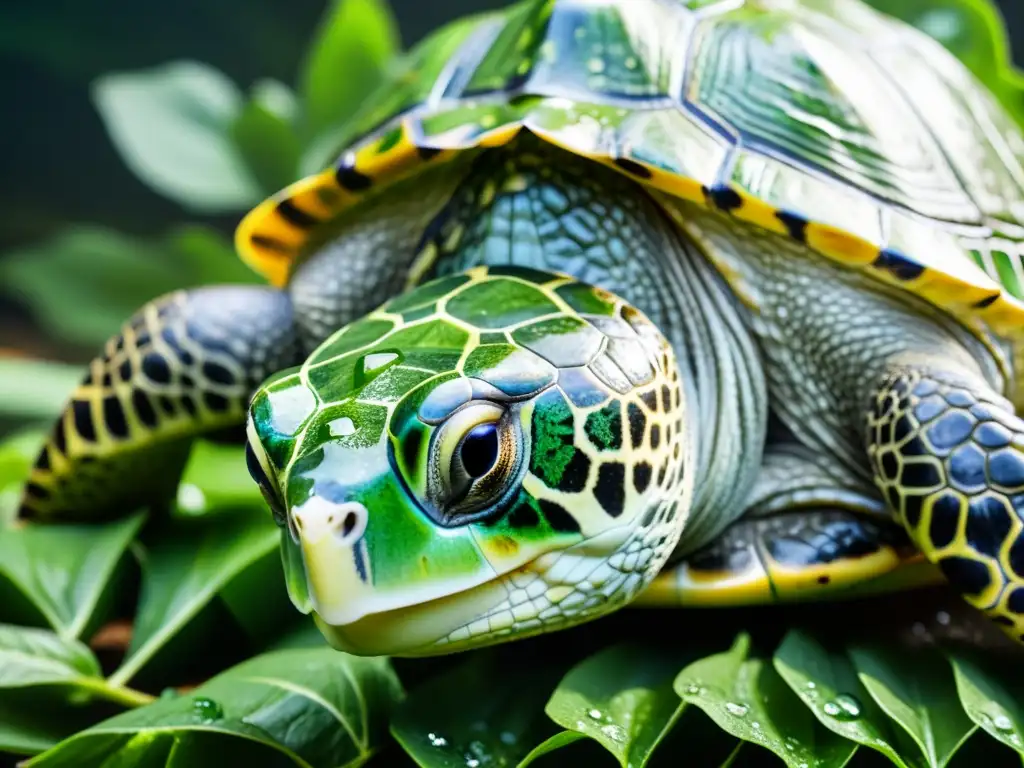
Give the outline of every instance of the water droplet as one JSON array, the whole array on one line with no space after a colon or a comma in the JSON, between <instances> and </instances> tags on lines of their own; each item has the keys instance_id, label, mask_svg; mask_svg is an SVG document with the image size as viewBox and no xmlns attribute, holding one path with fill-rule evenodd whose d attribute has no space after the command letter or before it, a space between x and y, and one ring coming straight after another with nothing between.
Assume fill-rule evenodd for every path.
<instances>
[{"instance_id":1,"label":"water droplet","mask_svg":"<svg viewBox=\"0 0 1024 768\"><path fill-rule=\"evenodd\" d=\"M1004 732L1013 731L1013 724L1009 717L1004 714L999 714L992 719L993 724L996 729Z\"/></svg>"},{"instance_id":2,"label":"water droplet","mask_svg":"<svg viewBox=\"0 0 1024 768\"><path fill-rule=\"evenodd\" d=\"M699 695L700 689L697 685L691 684L685 688L685 693L689 695Z\"/></svg>"},{"instance_id":3,"label":"water droplet","mask_svg":"<svg viewBox=\"0 0 1024 768\"><path fill-rule=\"evenodd\" d=\"M466 764L467 768L477 768L481 764L479 759L473 757L467 756L465 765Z\"/></svg>"},{"instance_id":4,"label":"water droplet","mask_svg":"<svg viewBox=\"0 0 1024 768\"><path fill-rule=\"evenodd\" d=\"M759 722L755 721L754 720L751 724L752 728L756 730L759 730L761 726Z\"/></svg>"},{"instance_id":5,"label":"water droplet","mask_svg":"<svg viewBox=\"0 0 1024 768\"><path fill-rule=\"evenodd\" d=\"M442 747L447 746L448 742L445 738L432 732L428 734L428 739L433 747Z\"/></svg>"},{"instance_id":6,"label":"water droplet","mask_svg":"<svg viewBox=\"0 0 1024 768\"><path fill-rule=\"evenodd\" d=\"M587 67L590 72L595 74L599 74L603 72L605 68L605 64L603 60L595 57L588 60Z\"/></svg>"},{"instance_id":7,"label":"water droplet","mask_svg":"<svg viewBox=\"0 0 1024 768\"><path fill-rule=\"evenodd\" d=\"M626 738L626 731L621 727L614 724L607 724L600 729L602 733L613 741L620 743L625 742Z\"/></svg>"},{"instance_id":8,"label":"water droplet","mask_svg":"<svg viewBox=\"0 0 1024 768\"><path fill-rule=\"evenodd\" d=\"M220 704L214 700L204 697L198 697L193 700L192 709L193 716L202 722L212 722L223 718L223 710Z\"/></svg>"},{"instance_id":9,"label":"water droplet","mask_svg":"<svg viewBox=\"0 0 1024 768\"><path fill-rule=\"evenodd\" d=\"M201 488L194 484L186 483L179 486L177 497L177 505L182 512L193 514L200 514L205 511L207 502L204 493Z\"/></svg>"},{"instance_id":10,"label":"water droplet","mask_svg":"<svg viewBox=\"0 0 1024 768\"><path fill-rule=\"evenodd\" d=\"M816 688L816 684L812 681L808 681L805 686L809 689L813 689L812 690Z\"/></svg>"},{"instance_id":11,"label":"water droplet","mask_svg":"<svg viewBox=\"0 0 1024 768\"><path fill-rule=\"evenodd\" d=\"M859 718L861 713L861 706L859 701L854 697L848 694L838 694L834 700L829 702L824 705L824 711L829 715L839 720L853 720Z\"/></svg>"},{"instance_id":12,"label":"water droplet","mask_svg":"<svg viewBox=\"0 0 1024 768\"><path fill-rule=\"evenodd\" d=\"M727 702L725 705L726 710L731 714L738 717L744 716L748 712L748 707L743 704L738 704L731 702Z\"/></svg>"},{"instance_id":13,"label":"water droplet","mask_svg":"<svg viewBox=\"0 0 1024 768\"><path fill-rule=\"evenodd\" d=\"M515 734L509 731L505 731L500 734L500 739L504 744L509 745L516 744L517 738Z\"/></svg>"},{"instance_id":14,"label":"water droplet","mask_svg":"<svg viewBox=\"0 0 1024 768\"><path fill-rule=\"evenodd\" d=\"M944 626L948 626L951 621L951 617L949 613L945 611L938 611L936 615L936 620L940 625Z\"/></svg>"},{"instance_id":15,"label":"water droplet","mask_svg":"<svg viewBox=\"0 0 1024 768\"><path fill-rule=\"evenodd\" d=\"M624 60L624 64L627 69L632 70L637 68L638 62L636 58L631 55Z\"/></svg>"},{"instance_id":16,"label":"water droplet","mask_svg":"<svg viewBox=\"0 0 1024 768\"><path fill-rule=\"evenodd\" d=\"M825 713L833 717L837 716L841 710L839 706L835 703L830 701L825 704L823 708Z\"/></svg>"},{"instance_id":17,"label":"water droplet","mask_svg":"<svg viewBox=\"0 0 1024 768\"><path fill-rule=\"evenodd\" d=\"M602 719L602 712L597 709L592 709L587 712L589 717L593 719L598 720Z\"/></svg>"}]
</instances>

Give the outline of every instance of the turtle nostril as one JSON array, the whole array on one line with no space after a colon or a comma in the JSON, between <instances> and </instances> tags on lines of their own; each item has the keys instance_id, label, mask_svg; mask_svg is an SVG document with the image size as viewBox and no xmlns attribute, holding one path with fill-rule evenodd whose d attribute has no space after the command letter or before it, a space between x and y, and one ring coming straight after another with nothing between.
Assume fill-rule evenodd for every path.
<instances>
[{"instance_id":1,"label":"turtle nostril","mask_svg":"<svg viewBox=\"0 0 1024 768\"><path fill-rule=\"evenodd\" d=\"M333 515L331 522L336 533L344 543L352 542L360 538L365 531L369 512L363 504L356 502L350 502L340 506L338 510L340 514L340 525Z\"/></svg>"},{"instance_id":2,"label":"turtle nostril","mask_svg":"<svg viewBox=\"0 0 1024 768\"><path fill-rule=\"evenodd\" d=\"M356 526L357 522L357 516L354 512L350 511L345 517L343 525L342 534L344 536L348 536Z\"/></svg>"}]
</instances>

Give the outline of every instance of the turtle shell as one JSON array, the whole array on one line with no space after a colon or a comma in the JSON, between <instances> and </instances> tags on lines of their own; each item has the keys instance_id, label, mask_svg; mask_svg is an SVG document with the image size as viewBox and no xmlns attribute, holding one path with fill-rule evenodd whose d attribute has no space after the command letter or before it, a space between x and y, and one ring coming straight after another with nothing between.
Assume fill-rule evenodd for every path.
<instances>
[{"instance_id":1,"label":"turtle shell","mask_svg":"<svg viewBox=\"0 0 1024 768\"><path fill-rule=\"evenodd\" d=\"M353 138L334 166L292 185L254 209L240 225L236 241L244 260L275 284L284 285L314 231L369 192L469 150L506 144L524 129L567 150L609 166L657 190L805 243L822 255L904 287L967 320L980 320L999 334L1024 337L1024 139L1008 115L956 59L932 39L853 0L528 0L503 12L466 19L441 30L409 54L404 66L353 121Z\"/></svg>"}]
</instances>

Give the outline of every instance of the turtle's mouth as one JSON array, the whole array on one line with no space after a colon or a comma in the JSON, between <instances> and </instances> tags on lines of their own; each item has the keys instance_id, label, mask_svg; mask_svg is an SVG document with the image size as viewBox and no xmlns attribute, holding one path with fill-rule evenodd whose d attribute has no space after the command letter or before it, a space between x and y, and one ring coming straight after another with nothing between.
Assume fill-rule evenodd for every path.
<instances>
[{"instance_id":1,"label":"turtle's mouth","mask_svg":"<svg viewBox=\"0 0 1024 768\"><path fill-rule=\"evenodd\" d=\"M390 609L367 614L350 623L333 625L316 614L317 624L328 641L337 649L360 656L392 655L397 656L432 656L502 641L526 632L515 631L516 620L510 610L502 610L503 605L509 603L512 579L541 579L541 571L536 566L542 555L510 573L495 576L478 584L447 595Z\"/></svg>"}]
</instances>

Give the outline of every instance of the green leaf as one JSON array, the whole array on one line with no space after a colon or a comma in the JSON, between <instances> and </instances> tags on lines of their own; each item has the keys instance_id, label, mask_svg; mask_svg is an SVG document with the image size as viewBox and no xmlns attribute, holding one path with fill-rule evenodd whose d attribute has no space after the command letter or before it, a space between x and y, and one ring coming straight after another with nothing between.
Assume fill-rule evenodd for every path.
<instances>
[{"instance_id":1,"label":"green leaf","mask_svg":"<svg viewBox=\"0 0 1024 768\"><path fill-rule=\"evenodd\" d=\"M45 438L45 434L36 430L26 430L7 437L0 444L0 532L13 524L21 498L24 483L30 472L40 446ZM0 621L4 617L0 611Z\"/></svg>"},{"instance_id":2,"label":"green leaf","mask_svg":"<svg viewBox=\"0 0 1024 768\"><path fill-rule=\"evenodd\" d=\"M97 227L79 227L59 234L48 241L7 254L0 262L0 285L6 293L28 303L37 318L47 331L60 338L96 348L117 331L123 322L147 301L182 285L184 275L168 259L160 246Z\"/></svg>"},{"instance_id":3,"label":"green leaf","mask_svg":"<svg viewBox=\"0 0 1024 768\"><path fill-rule=\"evenodd\" d=\"M739 636L730 650L695 662L686 667L675 680L675 691L688 702L699 707L724 730L737 737L763 746L775 753L793 768L799 768L803 764L816 764L842 767L856 751L857 746L824 728L800 702L772 666L759 659L749 657L750 637L744 634Z\"/></svg>"},{"instance_id":4,"label":"green leaf","mask_svg":"<svg viewBox=\"0 0 1024 768\"><path fill-rule=\"evenodd\" d=\"M211 764L201 755L215 753L229 760L220 764L280 765L282 755L297 765L329 768L362 765L383 744L390 712L403 695L401 687L387 659L366 659L349 656L328 648L280 651L259 656L222 673L186 696L160 700L150 705L116 716L76 735L26 764L30 766L89 768L93 766L130 765L173 765L190 766ZM235 748L245 747L245 740L258 743L265 749L248 751L249 763L236 762Z\"/></svg>"},{"instance_id":5,"label":"green leaf","mask_svg":"<svg viewBox=\"0 0 1024 768\"><path fill-rule=\"evenodd\" d=\"M4 624L0 624L0 689L52 684L71 684L83 678L96 678L100 676L99 664L88 648L74 640L63 640L51 632Z\"/></svg>"},{"instance_id":6,"label":"green leaf","mask_svg":"<svg viewBox=\"0 0 1024 768\"><path fill-rule=\"evenodd\" d=\"M825 727L846 738L881 752L898 766L923 766L923 757L916 743L901 729L893 727L890 720L869 695L858 678L856 671L844 652L829 651L813 637L800 630L790 630L774 655L774 666L790 687Z\"/></svg>"},{"instance_id":7,"label":"green leaf","mask_svg":"<svg viewBox=\"0 0 1024 768\"><path fill-rule=\"evenodd\" d=\"M622 766L645 766L654 749L672 727L685 705L673 688L673 680L680 666L680 657L635 645L616 645L605 649L576 665L558 685L545 709L551 719L570 731L577 731L598 741L616 757Z\"/></svg>"},{"instance_id":8,"label":"green leaf","mask_svg":"<svg viewBox=\"0 0 1024 768\"><path fill-rule=\"evenodd\" d=\"M97 524L26 525L0 530L0 574L30 602L61 637L69 639L79 637L90 624L102 595L124 553L141 526L144 516L140 513L118 520ZM0 618L5 610L0 606Z\"/></svg>"},{"instance_id":9,"label":"green leaf","mask_svg":"<svg viewBox=\"0 0 1024 768\"><path fill-rule=\"evenodd\" d=\"M254 100L248 103L231 127L232 138L242 154L250 171L266 195L272 194L296 180L301 147L297 136L289 123L260 103Z\"/></svg>"},{"instance_id":10,"label":"green leaf","mask_svg":"<svg viewBox=\"0 0 1024 768\"><path fill-rule=\"evenodd\" d=\"M524 658L517 664L499 662L503 654L484 651L471 654L464 663L418 687L397 711L391 723L391 732L408 754L421 766L428 768L464 768L468 765L512 765L525 758L535 746L550 736L555 729L543 714L543 706L558 679L558 671L535 658Z\"/></svg>"},{"instance_id":11,"label":"green leaf","mask_svg":"<svg viewBox=\"0 0 1024 768\"><path fill-rule=\"evenodd\" d=\"M252 508L256 515L273 520L257 486L246 469L244 447L233 444L221 444L199 439L194 446L187 462L179 484L177 506L183 514L198 515L225 509Z\"/></svg>"},{"instance_id":12,"label":"green leaf","mask_svg":"<svg viewBox=\"0 0 1024 768\"><path fill-rule=\"evenodd\" d=\"M59 414L71 392L83 377L83 367L42 360L19 358L0 358L0 389L4 394L0 401L0 416L31 420L40 420L54 418Z\"/></svg>"},{"instance_id":13,"label":"green leaf","mask_svg":"<svg viewBox=\"0 0 1024 768\"><path fill-rule=\"evenodd\" d=\"M399 39L396 24L384 0L334 0L321 23L300 76L300 95L305 111L305 137L309 140L343 123L353 115L359 105L381 81L388 64L398 51Z\"/></svg>"},{"instance_id":14,"label":"green leaf","mask_svg":"<svg viewBox=\"0 0 1024 768\"><path fill-rule=\"evenodd\" d=\"M960 700L969 718L996 739L1019 752L1024 753L1024 707L1021 703L1021 696L1024 691L1024 676L1016 658L984 656L977 652L960 650L950 655Z\"/></svg>"},{"instance_id":15,"label":"green leaf","mask_svg":"<svg viewBox=\"0 0 1024 768\"><path fill-rule=\"evenodd\" d=\"M93 98L114 144L131 170L153 189L192 211L210 214L242 211L260 200L262 193L231 137L231 127L243 110L243 98L237 87L220 72L204 64L182 61L140 72L106 75L93 84Z\"/></svg>"},{"instance_id":16,"label":"green leaf","mask_svg":"<svg viewBox=\"0 0 1024 768\"><path fill-rule=\"evenodd\" d=\"M524 768L540 758L550 753L564 748L586 737L584 733L576 731L562 731L553 735L538 745L525 756L518 764L518 768Z\"/></svg>"},{"instance_id":17,"label":"green leaf","mask_svg":"<svg viewBox=\"0 0 1024 768\"><path fill-rule=\"evenodd\" d=\"M145 549L142 561L143 581L133 635L126 659L110 679L119 684L129 680L231 580L278 547L278 528L262 509L250 508L187 520L170 520Z\"/></svg>"},{"instance_id":18,"label":"green leaf","mask_svg":"<svg viewBox=\"0 0 1024 768\"><path fill-rule=\"evenodd\" d=\"M906 730L922 750L927 764L933 768L943 768L975 728L960 706L953 675L948 663L938 654L925 649L910 649L877 645L849 647L849 655L865 688L885 713Z\"/></svg>"},{"instance_id":19,"label":"green leaf","mask_svg":"<svg viewBox=\"0 0 1024 768\"><path fill-rule=\"evenodd\" d=\"M182 276L190 285L207 285L223 283L247 283L263 284L262 280L239 258L230 240L218 231L206 226L193 224L179 226L169 232L166 243L174 263L181 266Z\"/></svg>"}]
</instances>

